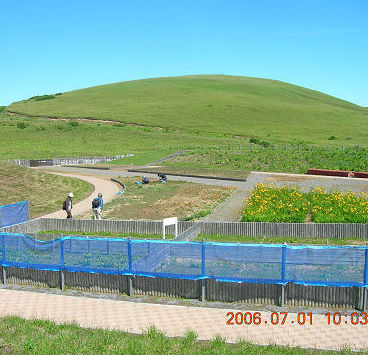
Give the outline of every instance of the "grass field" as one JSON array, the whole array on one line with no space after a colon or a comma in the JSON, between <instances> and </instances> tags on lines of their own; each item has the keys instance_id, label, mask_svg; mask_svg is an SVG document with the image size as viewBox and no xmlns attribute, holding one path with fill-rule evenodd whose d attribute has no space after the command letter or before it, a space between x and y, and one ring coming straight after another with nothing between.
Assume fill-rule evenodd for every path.
<instances>
[{"instance_id":1,"label":"grass field","mask_svg":"<svg viewBox=\"0 0 368 355\"><path fill-rule=\"evenodd\" d=\"M194 241L202 241L204 238L206 242L243 243L252 243L275 244L281 244L285 243L289 244L310 245L366 245L367 240L363 239L358 239L348 238L344 239L332 238L328 238L324 239L320 238L309 238L287 237L267 237L261 236L255 237L251 237L236 235L207 235L199 234Z\"/></svg>"},{"instance_id":2,"label":"grass field","mask_svg":"<svg viewBox=\"0 0 368 355\"><path fill-rule=\"evenodd\" d=\"M48 174L40 171L18 166L8 163L3 162L0 166L0 202L2 205L14 203L26 200L30 201L30 217L32 218L61 209L68 192L72 191L75 197L72 201L76 202L88 196L93 190L93 186L83 180Z\"/></svg>"},{"instance_id":3,"label":"grass field","mask_svg":"<svg viewBox=\"0 0 368 355\"><path fill-rule=\"evenodd\" d=\"M143 234L125 233L119 233L97 232L74 231L51 230L46 231L40 231L37 233L41 235L44 234L54 234L60 236L89 236L98 237L121 238L127 238L131 237L133 239L162 239L162 234L149 234L141 235ZM166 234L166 239L172 239L173 235Z\"/></svg>"},{"instance_id":4,"label":"grass field","mask_svg":"<svg viewBox=\"0 0 368 355\"><path fill-rule=\"evenodd\" d=\"M107 156L134 153L135 156L122 159L118 164L127 165L133 164L138 165L148 163L169 155L187 146L209 146L218 144L231 145L238 144L239 139L224 137L220 137L210 134L199 134L183 132L146 127L140 127L114 123L116 124L89 122L74 122L39 119L27 119L16 117L9 117L5 112L0 112L0 130L2 137L0 141L0 159L10 159L14 158L27 159L40 159L56 157L81 156Z\"/></svg>"},{"instance_id":5,"label":"grass field","mask_svg":"<svg viewBox=\"0 0 368 355\"><path fill-rule=\"evenodd\" d=\"M34 320L26 320L16 317L1 318L0 327L0 352L7 354L38 354L42 355L55 354L91 354L166 355L173 354L180 355L209 354L213 355L274 354L296 355L321 354L353 354L348 349L340 352L330 352L278 346L273 345L265 346L254 345L250 343L242 342L235 344L228 344L219 336L208 342L198 342L196 333L188 330L185 336L181 338L169 338L153 327L146 330L143 335L133 335L117 331L112 331L97 329L87 329L69 324L58 325L50 321Z\"/></svg>"},{"instance_id":6,"label":"grass field","mask_svg":"<svg viewBox=\"0 0 368 355\"><path fill-rule=\"evenodd\" d=\"M162 163L165 169L207 168L216 169L220 172L224 170L257 171L287 172L296 173L305 173L310 168L318 168L340 170L345 170L364 171L368 170L367 159L368 161L368 147L349 147L342 146L336 147L330 146L318 147L307 145L284 145L263 147L259 144L254 146L246 145L242 150L235 146L225 147L205 147L195 149Z\"/></svg>"},{"instance_id":7,"label":"grass field","mask_svg":"<svg viewBox=\"0 0 368 355\"><path fill-rule=\"evenodd\" d=\"M160 220L168 217L177 216L179 219L186 220L198 219L208 214L233 191L233 188L174 181L168 181L165 185L151 180L151 183L146 185L137 185L133 182L141 180L137 177L122 179L127 187L124 194L104 206L104 210L102 215L104 219L137 219ZM79 218L91 218L92 214L89 212L77 217Z\"/></svg>"},{"instance_id":8,"label":"grass field","mask_svg":"<svg viewBox=\"0 0 368 355\"><path fill-rule=\"evenodd\" d=\"M28 115L60 118L83 118L104 119L147 126L186 131L247 137L256 136L274 141L298 141L316 143L325 143L329 137L337 137L341 140L353 138L355 144L365 144L368 138L368 109L312 90L278 81L254 78L214 75L212 76L191 76L149 79L125 82L93 87L61 94L50 100L27 100L11 104L6 110Z\"/></svg>"},{"instance_id":9,"label":"grass field","mask_svg":"<svg viewBox=\"0 0 368 355\"><path fill-rule=\"evenodd\" d=\"M39 159L44 158L72 156L88 156L126 154L133 153L134 155L109 164L111 166L130 166L147 164L180 150L190 148L191 150L183 155L160 164L166 169L187 170L188 168L196 170L203 169L218 171L216 175L232 177L243 175L252 170L305 173L308 168L323 168L362 171L367 170L368 148L347 146L355 141L339 142L339 146L313 146L304 144L300 145L286 145L264 147L260 144L252 144L252 151L248 139L227 137L204 133L198 134L175 131L168 131L151 128L116 124L94 123L81 122L74 126L66 121L55 122L50 120L34 119L11 118L4 113L0 111L0 130L2 137L0 144L0 159L23 158ZM22 135L22 140L17 139L18 135Z\"/></svg>"}]
</instances>

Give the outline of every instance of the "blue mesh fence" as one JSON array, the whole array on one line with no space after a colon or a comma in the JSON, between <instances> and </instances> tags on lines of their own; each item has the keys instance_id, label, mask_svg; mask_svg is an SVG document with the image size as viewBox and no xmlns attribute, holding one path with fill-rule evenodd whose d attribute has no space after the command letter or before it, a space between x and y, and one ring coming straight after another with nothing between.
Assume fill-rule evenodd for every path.
<instances>
[{"instance_id":1,"label":"blue mesh fence","mask_svg":"<svg viewBox=\"0 0 368 355\"><path fill-rule=\"evenodd\" d=\"M115 274L190 279L196 280L210 278L220 281L283 284L291 282L306 285L356 287L367 287L368 263L368 248L364 246L295 246L271 244L251 244L186 242L153 240L132 240L126 239L66 237L47 242L40 241L23 234L1 233L0 254L0 265L49 270L63 270L77 272Z\"/></svg>"},{"instance_id":2,"label":"blue mesh fence","mask_svg":"<svg viewBox=\"0 0 368 355\"><path fill-rule=\"evenodd\" d=\"M0 228L9 226L21 223L28 221L29 217L28 208L28 201L24 201L19 203L7 205L0 206Z\"/></svg>"}]
</instances>

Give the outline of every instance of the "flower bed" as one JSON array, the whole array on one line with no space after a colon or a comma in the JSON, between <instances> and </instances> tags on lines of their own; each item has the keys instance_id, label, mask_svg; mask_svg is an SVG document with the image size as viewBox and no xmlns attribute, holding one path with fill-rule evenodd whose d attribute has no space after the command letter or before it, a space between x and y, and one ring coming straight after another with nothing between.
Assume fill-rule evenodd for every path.
<instances>
[{"instance_id":1,"label":"flower bed","mask_svg":"<svg viewBox=\"0 0 368 355\"><path fill-rule=\"evenodd\" d=\"M261 222L295 222L300 223L304 222L308 219L317 223L368 223L368 200L365 194L358 195L351 192L345 193L339 192L327 193L320 187L315 188L308 193L303 193L296 187L277 187L258 184L247 201L244 207L242 221Z\"/></svg>"}]
</instances>

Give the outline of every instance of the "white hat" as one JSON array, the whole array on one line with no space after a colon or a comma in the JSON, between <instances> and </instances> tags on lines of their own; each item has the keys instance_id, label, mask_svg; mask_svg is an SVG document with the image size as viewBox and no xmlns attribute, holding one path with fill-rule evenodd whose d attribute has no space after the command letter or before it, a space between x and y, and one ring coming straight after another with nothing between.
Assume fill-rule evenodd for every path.
<instances>
[{"instance_id":1,"label":"white hat","mask_svg":"<svg viewBox=\"0 0 368 355\"><path fill-rule=\"evenodd\" d=\"M69 194L68 192L68 197L69 197L73 198L74 196L74 195L71 191Z\"/></svg>"}]
</instances>

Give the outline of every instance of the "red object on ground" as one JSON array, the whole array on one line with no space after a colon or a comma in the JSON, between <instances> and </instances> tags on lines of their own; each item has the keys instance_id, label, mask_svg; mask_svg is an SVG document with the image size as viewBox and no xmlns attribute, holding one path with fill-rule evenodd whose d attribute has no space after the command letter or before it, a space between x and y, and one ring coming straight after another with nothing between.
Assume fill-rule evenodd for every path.
<instances>
[{"instance_id":1,"label":"red object on ground","mask_svg":"<svg viewBox=\"0 0 368 355\"><path fill-rule=\"evenodd\" d=\"M338 170L318 169L308 169L306 174L315 175L334 176L344 177L348 177L349 172L352 172L350 171ZM368 172L354 172L354 177L357 178L368 178Z\"/></svg>"}]
</instances>

